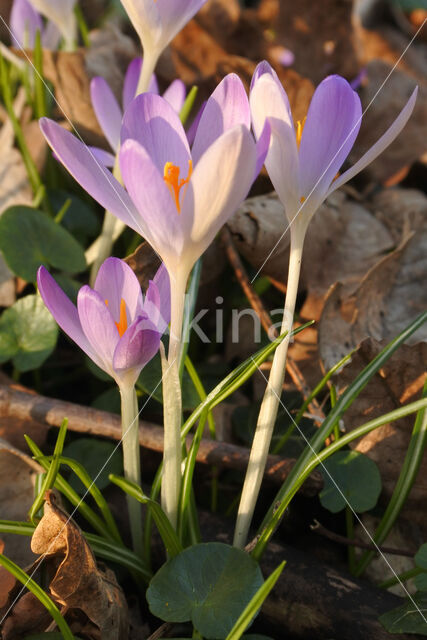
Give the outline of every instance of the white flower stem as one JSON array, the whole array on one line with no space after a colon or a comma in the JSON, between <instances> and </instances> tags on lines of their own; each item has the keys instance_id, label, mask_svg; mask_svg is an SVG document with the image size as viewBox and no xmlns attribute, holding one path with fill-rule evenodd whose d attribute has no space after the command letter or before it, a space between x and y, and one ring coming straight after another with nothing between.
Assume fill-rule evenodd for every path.
<instances>
[{"instance_id":1,"label":"white flower stem","mask_svg":"<svg viewBox=\"0 0 427 640\"><path fill-rule=\"evenodd\" d=\"M288 279L281 333L288 332L286 337L277 348L275 352L268 382L261 406L240 502L237 518L233 545L240 548L245 546L264 472L268 453L276 419L285 374L287 353L290 340L298 288L305 231L295 230L291 235L291 243Z\"/></svg>"},{"instance_id":2,"label":"white flower stem","mask_svg":"<svg viewBox=\"0 0 427 640\"><path fill-rule=\"evenodd\" d=\"M181 485L181 463L182 459L181 442L182 402L179 369L182 344L182 329L186 286L187 278L178 275L173 283L171 277L171 316L170 335L168 359L162 357L163 376L164 443L163 471L161 500L163 508L171 523L176 529Z\"/></svg>"},{"instance_id":3,"label":"white flower stem","mask_svg":"<svg viewBox=\"0 0 427 640\"><path fill-rule=\"evenodd\" d=\"M123 461L125 478L139 486L141 482L140 461L139 431L138 408L137 398L134 385L122 385L120 388L121 400L122 434ZM127 497L130 525L133 548L138 555L142 555L143 551L142 518L141 504L135 499L128 495Z\"/></svg>"},{"instance_id":4,"label":"white flower stem","mask_svg":"<svg viewBox=\"0 0 427 640\"><path fill-rule=\"evenodd\" d=\"M143 63L140 76L136 95L140 95L148 90L150 84L151 78L154 72L159 58L158 54L149 53L144 51Z\"/></svg>"}]
</instances>

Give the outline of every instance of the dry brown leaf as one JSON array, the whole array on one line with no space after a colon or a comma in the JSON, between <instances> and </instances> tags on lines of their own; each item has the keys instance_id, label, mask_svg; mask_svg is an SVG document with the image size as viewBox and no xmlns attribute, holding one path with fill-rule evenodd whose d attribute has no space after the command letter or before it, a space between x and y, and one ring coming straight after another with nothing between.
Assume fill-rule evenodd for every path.
<instances>
[{"instance_id":1,"label":"dry brown leaf","mask_svg":"<svg viewBox=\"0 0 427 640\"><path fill-rule=\"evenodd\" d=\"M378 340L391 340L422 312L427 308L427 291L425 285L427 277L427 230L407 237L397 249L383 259L369 271L353 296L347 296L340 282L331 290L326 300L319 326L319 340L321 356L327 370L365 338L372 337ZM427 339L427 327L423 326L409 338L408 343L412 344Z\"/></svg>"},{"instance_id":2,"label":"dry brown leaf","mask_svg":"<svg viewBox=\"0 0 427 640\"><path fill-rule=\"evenodd\" d=\"M405 104L416 85L417 81L406 72L396 69L391 74L392 66L379 60L375 60L367 65L367 81L361 92L362 105L365 109L361 129L349 157L349 162L353 164L374 144L392 123ZM404 130L399 136L365 171L374 181L383 182L405 167L415 162L427 150L427 87L420 85L417 101L413 112Z\"/></svg>"},{"instance_id":3,"label":"dry brown leaf","mask_svg":"<svg viewBox=\"0 0 427 640\"><path fill-rule=\"evenodd\" d=\"M4 615L2 613L9 602L10 598L10 594L16 584L16 580L13 575L9 572L3 567L0 567L0 615ZM5 546L4 541L0 538L0 554L3 554Z\"/></svg>"},{"instance_id":4,"label":"dry brown leaf","mask_svg":"<svg viewBox=\"0 0 427 640\"><path fill-rule=\"evenodd\" d=\"M416 231L421 230L427 227L427 198L424 193L415 189L405 189L396 187L382 190L375 194L368 205L377 219L381 221L389 230L396 245L400 243L402 239L412 231Z\"/></svg>"},{"instance_id":5,"label":"dry brown leaf","mask_svg":"<svg viewBox=\"0 0 427 640\"><path fill-rule=\"evenodd\" d=\"M19 598L6 618L2 628L2 640L20 640L27 637L31 633L37 633L45 631L49 626L52 620L47 610L31 592L27 592Z\"/></svg>"},{"instance_id":6,"label":"dry brown leaf","mask_svg":"<svg viewBox=\"0 0 427 640\"><path fill-rule=\"evenodd\" d=\"M60 563L50 585L50 592L57 602L63 605L69 610L78 610L83 612L89 620L99 631L99 638L103 640L127 640L128 626L127 605L122 592L116 581L114 573L110 570L101 571L97 566L92 552L76 524L56 505L54 495L51 491L46 494L44 514L33 535L31 544L32 552L52 558L55 556Z\"/></svg>"},{"instance_id":7,"label":"dry brown leaf","mask_svg":"<svg viewBox=\"0 0 427 640\"><path fill-rule=\"evenodd\" d=\"M241 9L238 0L209 0L201 8L196 15L196 19L202 26L206 30L214 37L222 41L230 36L236 28L241 14Z\"/></svg>"},{"instance_id":8,"label":"dry brown leaf","mask_svg":"<svg viewBox=\"0 0 427 640\"><path fill-rule=\"evenodd\" d=\"M419 343L411 346L404 345L399 348L369 383L344 415L345 429L349 431L369 420L373 419L419 398L426 377L427 343ZM409 417L380 427L356 442L355 448L368 455L378 464L382 477L384 493L389 498L394 488L408 445L414 421L414 415ZM371 338L363 341L351 362L335 377L340 390L350 384L360 372L380 351L386 345L386 341L379 342ZM427 521L425 507L427 496L427 460L425 456L405 510L419 522L427 534Z\"/></svg>"},{"instance_id":9,"label":"dry brown leaf","mask_svg":"<svg viewBox=\"0 0 427 640\"><path fill-rule=\"evenodd\" d=\"M36 475L42 471L41 467L28 456L21 451L11 446L4 440L0 439L0 517L5 520L26 521L28 512L34 500L34 487ZM29 547L28 541L25 537L8 534L1 534L7 546L8 556L15 562L21 566L25 566L34 562L34 557Z\"/></svg>"}]
</instances>

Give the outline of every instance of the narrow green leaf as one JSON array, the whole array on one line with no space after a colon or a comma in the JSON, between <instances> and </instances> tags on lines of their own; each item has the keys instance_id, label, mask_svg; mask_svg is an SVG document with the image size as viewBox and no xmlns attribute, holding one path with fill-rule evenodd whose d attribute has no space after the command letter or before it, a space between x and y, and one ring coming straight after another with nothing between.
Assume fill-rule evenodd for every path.
<instances>
[{"instance_id":1,"label":"narrow green leaf","mask_svg":"<svg viewBox=\"0 0 427 640\"><path fill-rule=\"evenodd\" d=\"M192 110L197 96L198 90L198 86L193 86L187 96L183 106L180 113L180 118L183 125L185 125Z\"/></svg>"}]
</instances>

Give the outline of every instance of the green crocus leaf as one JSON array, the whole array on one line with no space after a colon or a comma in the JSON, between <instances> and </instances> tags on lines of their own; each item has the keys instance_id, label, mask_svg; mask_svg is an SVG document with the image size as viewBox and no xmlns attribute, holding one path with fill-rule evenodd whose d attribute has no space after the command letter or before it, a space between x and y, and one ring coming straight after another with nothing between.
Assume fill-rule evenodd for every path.
<instances>
[{"instance_id":1,"label":"green crocus leaf","mask_svg":"<svg viewBox=\"0 0 427 640\"><path fill-rule=\"evenodd\" d=\"M0 319L0 363L12 359L14 365L21 373L38 368L45 361L55 348L58 334L58 329L55 321L39 296L35 295L29 295L19 300L11 307L5 310Z\"/></svg>"},{"instance_id":2,"label":"green crocus leaf","mask_svg":"<svg viewBox=\"0 0 427 640\"><path fill-rule=\"evenodd\" d=\"M225 544L214 542L191 546L167 562L152 579L147 594L147 598L151 612L164 621L177 622L191 621L200 634L207 639L222 639L226 637L242 612L263 583L263 578L258 564L245 552Z\"/></svg>"},{"instance_id":3,"label":"green crocus leaf","mask_svg":"<svg viewBox=\"0 0 427 640\"><path fill-rule=\"evenodd\" d=\"M381 478L377 465L369 458L363 454L356 451L338 451L325 461L320 470L324 479L324 487L319 495L322 505L332 513L336 513L344 509L348 502L354 511L362 513L371 509L376 505L381 491Z\"/></svg>"},{"instance_id":4,"label":"green crocus leaf","mask_svg":"<svg viewBox=\"0 0 427 640\"><path fill-rule=\"evenodd\" d=\"M389 633L394 633L407 634L412 633L427 636L426 614L427 606L427 592L418 593L414 596L405 600L404 604L395 609L382 615L379 619L380 622Z\"/></svg>"},{"instance_id":5,"label":"green crocus leaf","mask_svg":"<svg viewBox=\"0 0 427 640\"><path fill-rule=\"evenodd\" d=\"M71 273L77 273L82 271L87 267L83 249L70 233L59 224L55 223L50 217L41 211L25 206L15 206L5 210L0 219L0 249L3 253L5 260L12 272L26 281L35 282L38 268L41 264Z\"/></svg>"}]
</instances>

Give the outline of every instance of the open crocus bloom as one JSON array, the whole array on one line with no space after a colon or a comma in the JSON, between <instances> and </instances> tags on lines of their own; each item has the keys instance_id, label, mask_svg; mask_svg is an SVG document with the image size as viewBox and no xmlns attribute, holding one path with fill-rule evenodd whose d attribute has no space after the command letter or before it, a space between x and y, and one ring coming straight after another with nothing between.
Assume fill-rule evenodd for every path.
<instances>
[{"instance_id":1,"label":"open crocus bloom","mask_svg":"<svg viewBox=\"0 0 427 640\"><path fill-rule=\"evenodd\" d=\"M185 282L193 265L212 241L217 232L243 201L264 161L269 142L269 129L267 124L257 145L250 131L250 115L248 99L242 83L236 75L230 74L220 84L207 102L198 126L192 151L177 113L164 98L150 93L141 94L133 101L125 113L121 134L120 167L126 191L107 169L99 164L88 149L70 133L48 119L41 119L42 131L56 155L80 184L104 207L144 237L158 253L165 264L172 279L177 278Z\"/></svg>"},{"instance_id":2,"label":"open crocus bloom","mask_svg":"<svg viewBox=\"0 0 427 640\"><path fill-rule=\"evenodd\" d=\"M157 58L168 45L175 36L198 11L207 0L121 0L124 7L141 41L145 55Z\"/></svg>"},{"instance_id":3,"label":"open crocus bloom","mask_svg":"<svg viewBox=\"0 0 427 640\"><path fill-rule=\"evenodd\" d=\"M77 24L74 11L76 0L31 0L31 3L35 9L53 23L54 23L64 39L66 48L71 49L75 47L77 34Z\"/></svg>"},{"instance_id":4,"label":"open crocus bloom","mask_svg":"<svg viewBox=\"0 0 427 640\"><path fill-rule=\"evenodd\" d=\"M131 268L123 261L115 258L108 258L101 266L93 289L85 285L79 291L76 308L49 273L42 265L39 269L37 281L40 294L45 304L61 328L98 366L115 379L119 386L134 385L142 368L149 362L159 349L160 339L170 321L170 288L168 275L163 264L150 284L144 298L137 278Z\"/></svg>"},{"instance_id":5,"label":"open crocus bloom","mask_svg":"<svg viewBox=\"0 0 427 640\"><path fill-rule=\"evenodd\" d=\"M122 99L123 110L119 105L116 98L106 80L101 77L95 77L91 82L91 98L93 107L99 123L114 155L97 148L91 148L99 161L109 167L114 166L116 154L120 145L120 135L123 113L135 97L143 63L142 58L136 58L129 64L125 78ZM170 85L163 94L164 99L168 101L176 112L180 113L186 99L186 89L184 83L177 78ZM159 94L159 89L156 77L153 73L148 90L152 93Z\"/></svg>"},{"instance_id":6,"label":"open crocus bloom","mask_svg":"<svg viewBox=\"0 0 427 640\"><path fill-rule=\"evenodd\" d=\"M271 127L271 140L266 165L271 180L284 207L289 222L305 231L312 216L326 198L334 191L352 178L369 164L393 141L403 128L411 115L416 100L417 88L413 92L406 105L390 127L356 164L341 175L337 175L352 147L358 134L362 118L360 99L345 79L339 76L330 76L320 83L314 94L305 121L294 124L287 96L275 72L267 62L262 62L256 69L252 83L250 101L253 124L256 136L260 136L267 117Z\"/></svg>"},{"instance_id":7,"label":"open crocus bloom","mask_svg":"<svg viewBox=\"0 0 427 640\"><path fill-rule=\"evenodd\" d=\"M38 30L41 36L41 40L43 47L52 50L58 47L61 35L58 29L54 23L49 20L45 26L41 17L29 0L14 0L10 17L10 28L12 35L12 44L18 48L25 48L34 49L36 34Z\"/></svg>"}]
</instances>

